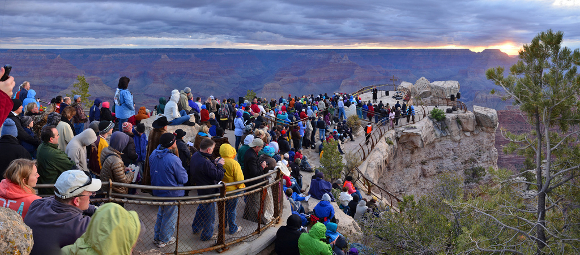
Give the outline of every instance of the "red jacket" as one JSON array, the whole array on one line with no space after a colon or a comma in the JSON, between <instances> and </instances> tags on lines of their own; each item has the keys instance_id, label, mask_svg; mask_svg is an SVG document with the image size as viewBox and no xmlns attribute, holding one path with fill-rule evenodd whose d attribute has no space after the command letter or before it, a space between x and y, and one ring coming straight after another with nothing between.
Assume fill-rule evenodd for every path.
<instances>
[{"instance_id":1,"label":"red jacket","mask_svg":"<svg viewBox=\"0 0 580 255\"><path fill-rule=\"evenodd\" d=\"M4 123L9 114L12 110L13 106L13 102L12 101L8 95L2 91L0 93L0 123Z\"/></svg>"},{"instance_id":2,"label":"red jacket","mask_svg":"<svg viewBox=\"0 0 580 255\"><path fill-rule=\"evenodd\" d=\"M347 187L348 188L348 192L350 195L356 192L356 190L353 185L350 181L345 181L343 185L343 187Z\"/></svg>"},{"instance_id":3,"label":"red jacket","mask_svg":"<svg viewBox=\"0 0 580 255\"><path fill-rule=\"evenodd\" d=\"M200 116L201 122L209 121L209 111L206 109L202 109L200 113L201 117Z\"/></svg>"},{"instance_id":4,"label":"red jacket","mask_svg":"<svg viewBox=\"0 0 580 255\"><path fill-rule=\"evenodd\" d=\"M368 111L367 116L368 118L372 118L374 115L374 107L370 105L369 104L368 109L369 113Z\"/></svg>"},{"instance_id":5,"label":"red jacket","mask_svg":"<svg viewBox=\"0 0 580 255\"><path fill-rule=\"evenodd\" d=\"M30 205L33 201L41 198L30 191L26 192L23 188L7 179L5 179L0 182L0 207L7 207L17 212L24 218L28 211Z\"/></svg>"},{"instance_id":6,"label":"red jacket","mask_svg":"<svg viewBox=\"0 0 580 255\"><path fill-rule=\"evenodd\" d=\"M304 119L308 117L306 113L305 112L301 112L300 115L300 119Z\"/></svg>"},{"instance_id":7,"label":"red jacket","mask_svg":"<svg viewBox=\"0 0 580 255\"><path fill-rule=\"evenodd\" d=\"M260 109L257 104L252 104L251 106L251 110L255 113L260 113Z\"/></svg>"}]
</instances>

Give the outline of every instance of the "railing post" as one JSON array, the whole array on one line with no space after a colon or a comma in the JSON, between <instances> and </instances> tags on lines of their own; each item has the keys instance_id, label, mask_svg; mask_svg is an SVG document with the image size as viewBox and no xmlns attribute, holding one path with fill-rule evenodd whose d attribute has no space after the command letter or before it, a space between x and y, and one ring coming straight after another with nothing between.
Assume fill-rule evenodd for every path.
<instances>
[{"instance_id":1,"label":"railing post","mask_svg":"<svg viewBox=\"0 0 580 255\"><path fill-rule=\"evenodd\" d=\"M178 200L178 212L176 230L176 236L175 249L174 254L178 255L179 239L180 241L179 235L180 216L181 214L181 202L182 201Z\"/></svg>"},{"instance_id":2,"label":"railing post","mask_svg":"<svg viewBox=\"0 0 580 255\"><path fill-rule=\"evenodd\" d=\"M113 186L112 181L113 180L109 179L109 188L108 199L109 203L111 200L112 188Z\"/></svg>"},{"instance_id":3,"label":"railing post","mask_svg":"<svg viewBox=\"0 0 580 255\"><path fill-rule=\"evenodd\" d=\"M260 207L258 215L258 220L257 218L258 223L257 230L258 234L261 233L261 222L262 216L264 213L264 202L266 195L267 190L264 187L261 188Z\"/></svg>"},{"instance_id":4,"label":"railing post","mask_svg":"<svg viewBox=\"0 0 580 255\"><path fill-rule=\"evenodd\" d=\"M218 215L219 219L218 224L218 234L217 245L221 245L225 243L225 216L226 212L225 207L226 201L225 199L218 202ZM222 187L220 187L220 199L222 199L226 197L226 184L222 182Z\"/></svg>"},{"instance_id":5,"label":"railing post","mask_svg":"<svg viewBox=\"0 0 580 255\"><path fill-rule=\"evenodd\" d=\"M275 201L274 206L274 213L273 217L276 218L282 215L281 210L282 206L280 202L281 194L280 190L281 188L281 181L276 181L278 182L277 184L272 186L272 189L273 201ZM281 180L281 174L280 170L278 170L276 175L276 179L274 180Z\"/></svg>"}]
</instances>

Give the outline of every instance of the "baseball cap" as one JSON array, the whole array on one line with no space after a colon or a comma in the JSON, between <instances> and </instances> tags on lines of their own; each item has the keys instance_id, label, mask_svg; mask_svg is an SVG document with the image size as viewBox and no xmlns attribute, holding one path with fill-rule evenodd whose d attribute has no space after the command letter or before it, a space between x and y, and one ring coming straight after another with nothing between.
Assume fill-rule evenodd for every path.
<instances>
[{"instance_id":1,"label":"baseball cap","mask_svg":"<svg viewBox=\"0 0 580 255\"><path fill-rule=\"evenodd\" d=\"M55 184L54 188L54 192L56 196L60 198L65 199L71 198L80 195L84 190L92 192L98 191L101 187L101 179L94 179L90 177L84 172L80 170L69 170L62 173L58 178Z\"/></svg>"}]
</instances>

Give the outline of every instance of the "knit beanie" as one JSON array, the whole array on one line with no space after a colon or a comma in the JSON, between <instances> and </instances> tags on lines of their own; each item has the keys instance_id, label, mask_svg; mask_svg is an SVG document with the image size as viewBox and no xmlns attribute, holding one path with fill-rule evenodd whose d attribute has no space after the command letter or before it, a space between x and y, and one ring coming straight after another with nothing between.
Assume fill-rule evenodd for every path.
<instances>
[{"instance_id":1,"label":"knit beanie","mask_svg":"<svg viewBox=\"0 0 580 255\"><path fill-rule=\"evenodd\" d=\"M18 135L18 131L16 127L15 122L11 119L6 119L3 124L2 127L2 129L0 133L1 136L8 135L12 135L10 136L17 137Z\"/></svg>"},{"instance_id":2,"label":"knit beanie","mask_svg":"<svg viewBox=\"0 0 580 255\"><path fill-rule=\"evenodd\" d=\"M113 122L107 121L101 121L98 126L100 131L100 134L105 134L112 129L114 125Z\"/></svg>"},{"instance_id":3,"label":"knit beanie","mask_svg":"<svg viewBox=\"0 0 580 255\"><path fill-rule=\"evenodd\" d=\"M12 99L13 103L13 106L12 111L16 111L21 105L22 107L22 101L21 101L18 99Z\"/></svg>"},{"instance_id":4,"label":"knit beanie","mask_svg":"<svg viewBox=\"0 0 580 255\"><path fill-rule=\"evenodd\" d=\"M47 117L47 124L45 125L52 126L57 126L61 119L61 115L60 114L56 112L51 112Z\"/></svg>"},{"instance_id":5,"label":"knit beanie","mask_svg":"<svg viewBox=\"0 0 580 255\"><path fill-rule=\"evenodd\" d=\"M28 128L29 125L32 121L32 117L28 116L24 116L20 118L21 123L23 128Z\"/></svg>"},{"instance_id":6,"label":"knit beanie","mask_svg":"<svg viewBox=\"0 0 580 255\"><path fill-rule=\"evenodd\" d=\"M123 132L128 133L132 133L132 131L133 125L129 122L125 122L122 124L122 128Z\"/></svg>"},{"instance_id":7,"label":"knit beanie","mask_svg":"<svg viewBox=\"0 0 580 255\"><path fill-rule=\"evenodd\" d=\"M89 128L93 129L93 130L98 137L99 134L99 123L101 122L97 121L93 121L89 124Z\"/></svg>"}]
</instances>

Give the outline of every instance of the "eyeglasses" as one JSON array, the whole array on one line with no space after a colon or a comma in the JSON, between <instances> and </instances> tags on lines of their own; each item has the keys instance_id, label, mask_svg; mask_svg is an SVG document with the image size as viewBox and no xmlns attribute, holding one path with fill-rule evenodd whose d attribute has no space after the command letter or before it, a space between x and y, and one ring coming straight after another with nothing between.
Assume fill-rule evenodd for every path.
<instances>
[{"instance_id":1,"label":"eyeglasses","mask_svg":"<svg viewBox=\"0 0 580 255\"><path fill-rule=\"evenodd\" d=\"M93 196L97 193L95 192L90 192L90 194L88 195L79 195L75 197L78 197L89 196Z\"/></svg>"}]
</instances>

